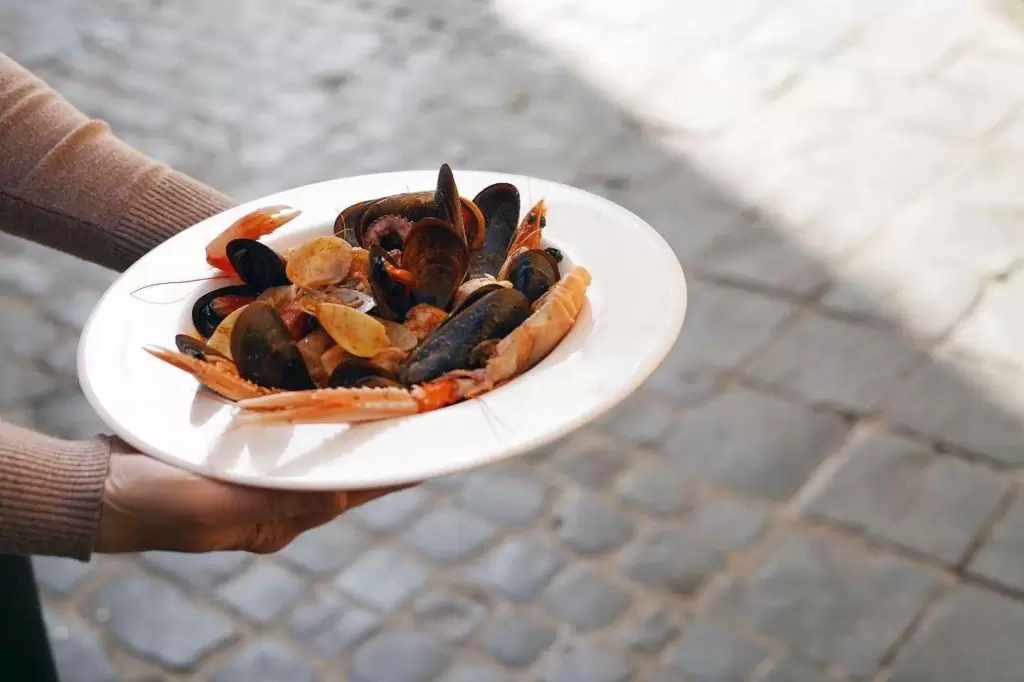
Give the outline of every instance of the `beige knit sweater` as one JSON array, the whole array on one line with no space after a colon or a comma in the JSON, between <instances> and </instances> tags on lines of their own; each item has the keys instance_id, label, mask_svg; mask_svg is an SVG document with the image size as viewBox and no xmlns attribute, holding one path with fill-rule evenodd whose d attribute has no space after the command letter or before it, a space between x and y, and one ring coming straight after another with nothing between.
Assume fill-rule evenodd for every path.
<instances>
[{"instance_id":1,"label":"beige knit sweater","mask_svg":"<svg viewBox=\"0 0 1024 682\"><path fill-rule=\"evenodd\" d=\"M232 205L230 198L139 153L116 138L105 123L83 115L47 85L0 52L0 230L7 232L122 272L139 257L175 233ZM98 523L103 485L108 468L109 448L104 438L75 442L55 439L0 422L0 553L52 555L89 559Z\"/></svg>"}]
</instances>

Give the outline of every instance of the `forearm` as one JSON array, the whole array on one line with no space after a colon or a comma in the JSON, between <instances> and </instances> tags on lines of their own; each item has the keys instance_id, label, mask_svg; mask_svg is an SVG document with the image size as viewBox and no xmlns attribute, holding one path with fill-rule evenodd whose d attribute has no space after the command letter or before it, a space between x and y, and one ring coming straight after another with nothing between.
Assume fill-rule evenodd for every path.
<instances>
[{"instance_id":1,"label":"forearm","mask_svg":"<svg viewBox=\"0 0 1024 682\"><path fill-rule=\"evenodd\" d=\"M109 466L110 446L105 438L74 442L55 439L6 423L0 423L0 554L28 554L61 556L87 560L91 555L99 520L103 488Z\"/></svg>"},{"instance_id":2,"label":"forearm","mask_svg":"<svg viewBox=\"0 0 1024 682\"><path fill-rule=\"evenodd\" d=\"M234 204L226 195L145 156L116 138L105 123L85 116L38 78L0 52L0 232L7 232L121 272L146 252L183 229ZM109 464L109 446L106 439L72 442L50 438L7 424L0 424L0 553L57 555L86 559L91 555L100 513L103 486Z\"/></svg>"},{"instance_id":3,"label":"forearm","mask_svg":"<svg viewBox=\"0 0 1024 682\"><path fill-rule=\"evenodd\" d=\"M145 156L116 138L104 122L87 117L31 73L0 52L0 231L5 231L110 268L121 271L158 244L183 229L233 205L231 199L193 179Z\"/></svg>"}]
</instances>

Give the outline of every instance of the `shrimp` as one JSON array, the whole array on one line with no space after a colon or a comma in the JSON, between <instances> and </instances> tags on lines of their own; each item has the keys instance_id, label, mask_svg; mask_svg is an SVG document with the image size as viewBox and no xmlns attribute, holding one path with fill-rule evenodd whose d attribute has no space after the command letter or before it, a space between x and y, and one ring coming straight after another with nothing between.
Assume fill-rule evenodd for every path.
<instances>
[{"instance_id":1,"label":"shrimp","mask_svg":"<svg viewBox=\"0 0 1024 682\"><path fill-rule=\"evenodd\" d=\"M583 306L592 275L583 267L577 266L558 281L534 303L532 313L521 325L500 341L484 367L473 370L458 370L411 388L339 388L279 393L240 400L237 404L241 410L237 418L245 423L312 423L334 420L353 423L429 412L483 394L523 373L546 357L572 328Z\"/></svg>"},{"instance_id":2,"label":"shrimp","mask_svg":"<svg viewBox=\"0 0 1024 682\"><path fill-rule=\"evenodd\" d=\"M237 274L228 257L226 251L227 244L237 238L257 239L262 236L269 234L292 220L300 214L301 210L284 205L274 205L255 210L239 218L207 245L206 250L206 259L210 265L228 274Z\"/></svg>"}]
</instances>

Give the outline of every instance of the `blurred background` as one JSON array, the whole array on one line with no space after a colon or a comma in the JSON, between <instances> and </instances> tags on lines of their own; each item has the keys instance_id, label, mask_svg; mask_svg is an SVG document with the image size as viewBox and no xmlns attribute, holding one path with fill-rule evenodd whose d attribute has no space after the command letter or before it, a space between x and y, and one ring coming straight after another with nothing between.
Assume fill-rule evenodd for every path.
<instances>
[{"instance_id":1,"label":"blurred background","mask_svg":"<svg viewBox=\"0 0 1024 682\"><path fill-rule=\"evenodd\" d=\"M1024 274L1024 32L1002 5L975 0L628 0L375 0L208 3L182 0L0 0L0 47L141 150L244 201L291 186L353 174L440 166L519 172L573 184L620 203L648 220L671 244L686 268L691 299L680 342L653 378L608 418L530 456L391 496L308 535L274 556L165 554L36 563L46 600L48 624L65 681L253 680L392 682L758 682L1019 680L1024 673L1024 501L1016 493L1024 451ZM114 274L0 234L0 415L52 434L82 438L104 429L76 387L75 348L80 327ZM643 282L622 282L649 297Z\"/></svg>"}]
</instances>

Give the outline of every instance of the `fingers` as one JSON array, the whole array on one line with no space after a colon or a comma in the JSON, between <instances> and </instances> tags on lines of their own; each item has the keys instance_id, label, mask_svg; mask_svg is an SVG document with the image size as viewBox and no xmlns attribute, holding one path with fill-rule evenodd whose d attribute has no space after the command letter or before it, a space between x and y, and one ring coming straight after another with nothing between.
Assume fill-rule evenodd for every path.
<instances>
[{"instance_id":1,"label":"fingers","mask_svg":"<svg viewBox=\"0 0 1024 682\"><path fill-rule=\"evenodd\" d=\"M340 513L326 512L318 512L304 515L276 523L264 524L257 524L246 527L239 536L234 546L228 549L247 551L262 554L274 553L283 549L302 533L328 523L337 517Z\"/></svg>"},{"instance_id":2,"label":"fingers","mask_svg":"<svg viewBox=\"0 0 1024 682\"><path fill-rule=\"evenodd\" d=\"M228 516L223 519L226 523L264 522L271 523L309 515L330 514L336 515L396 491L411 487L407 484L366 490L334 492L303 492L262 489L216 483L226 489L221 492L225 498L221 507Z\"/></svg>"},{"instance_id":3,"label":"fingers","mask_svg":"<svg viewBox=\"0 0 1024 682\"><path fill-rule=\"evenodd\" d=\"M220 520L226 524L271 523L309 515L336 515L346 510L348 503L346 493L324 492L305 492L262 489L208 481L209 485L217 486L221 504Z\"/></svg>"},{"instance_id":4,"label":"fingers","mask_svg":"<svg viewBox=\"0 0 1024 682\"><path fill-rule=\"evenodd\" d=\"M260 554L275 553L283 549L301 534L331 521L345 511L356 507L388 494L410 487L415 484L402 485L337 494L341 499L348 498L344 508L317 511L282 519L275 522L249 524L233 529L229 537L219 543L221 549L252 552Z\"/></svg>"}]
</instances>

